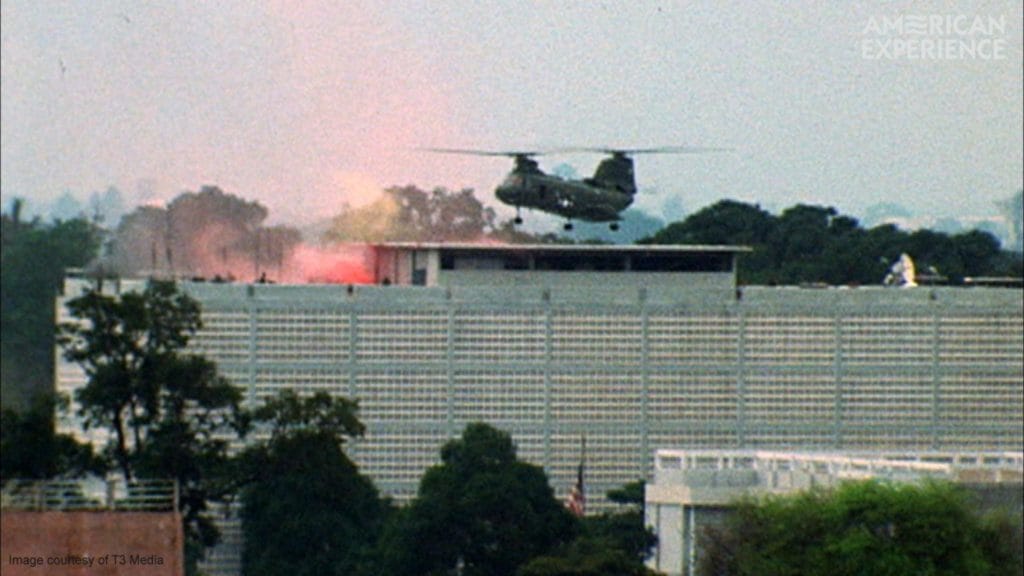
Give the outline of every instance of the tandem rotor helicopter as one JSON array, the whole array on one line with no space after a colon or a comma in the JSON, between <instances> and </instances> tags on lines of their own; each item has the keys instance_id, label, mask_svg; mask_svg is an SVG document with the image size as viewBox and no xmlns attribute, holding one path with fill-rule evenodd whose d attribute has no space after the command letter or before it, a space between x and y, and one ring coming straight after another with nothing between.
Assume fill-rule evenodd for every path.
<instances>
[{"instance_id":1,"label":"tandem rotor helicopter","mask_svg":"<svg viewBox=\"0 0 1024 576\"><path fill-rule=\"evenodd\" d=\"M566 218L565 231L573 230L573 219L594 222L608 222L611 230L618 230L622 212L631 205L637 190L631 155L640 154L696 154L732 151L727 148L715 148L678 146L668 147L628 149L606 148L570 148L545 151L492 151L444 148L426 148L421 150L437 153L511 157L516 165L494 192L502 203L516 208L515 224L522 224L523 220L520 214L522 208L534 209ZM534 157L558 153L571 153L586 152L605 154L611 156L601 161L592 177L576 180L543 173Z\"/></svg>"}]
</instances>

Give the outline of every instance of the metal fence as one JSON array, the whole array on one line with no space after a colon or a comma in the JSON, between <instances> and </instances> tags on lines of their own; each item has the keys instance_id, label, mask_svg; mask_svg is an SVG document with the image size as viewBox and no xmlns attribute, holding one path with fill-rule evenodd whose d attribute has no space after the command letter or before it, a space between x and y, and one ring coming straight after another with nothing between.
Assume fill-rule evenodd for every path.
<instances>
[{"instance_id":1,"label":"metal fence","mask_svg":"<svg viewBox=\"0 0 1024 576\"><path fill-rule=\"evenodd\" d=\"M169 479L141 479L127 482L123 479L87 479L31 480L12 479L6 482L0 492L0 504L4 510L65 511L103 510L132 511L169 511L178 509L179 493L177 481Z\"/></svg>"}]
</instances>

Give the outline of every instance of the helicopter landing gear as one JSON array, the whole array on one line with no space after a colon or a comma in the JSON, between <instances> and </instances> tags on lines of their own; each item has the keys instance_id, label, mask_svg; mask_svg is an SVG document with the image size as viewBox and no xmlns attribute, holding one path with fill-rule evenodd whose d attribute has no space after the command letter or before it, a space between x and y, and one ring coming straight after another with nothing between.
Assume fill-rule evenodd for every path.
<instances>
[{"instance_id":1,"label":"helicopter landing gear","mask_svg":"<svg viewBox=\"0 0 1024 576\"><path fill-rule=\"evenodd\" d=\"M614 232L614 231L618 231L620 227L618 222L613 222L609 224L609 229Z\"/></svg>"},{"instance_id":2,"label":"helicopter landing gear","mask_svg":"<svg viewBox=\"0 0 1024 576\"><path fill-rule=\"evenodd\" d=\"M563 227L564 231L568 231L566 232L572 231L574 227L572 222L571 221L567 221L564 225Z\"/></svg>"},{"instance_id":3,"label":"helicopter landing gear","mask_svg":"<svg viewBox=\"0 0 1024 576\"><path fill-rule=\"evenodd\" d=\"M520 225L523 223L523 219L519 216L517 215L513 220L513 224L516 225Z\"/></svg>"}]
</instances>

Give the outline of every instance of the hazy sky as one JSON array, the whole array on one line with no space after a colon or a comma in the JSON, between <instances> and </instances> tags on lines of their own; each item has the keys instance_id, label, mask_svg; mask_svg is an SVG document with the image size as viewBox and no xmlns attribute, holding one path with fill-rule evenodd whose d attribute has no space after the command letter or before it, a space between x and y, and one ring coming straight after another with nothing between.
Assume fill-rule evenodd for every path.
<instances>
[{"instance_id":1,"label":"hazy sky","mask_svg":"<svg viewBox=\"0 0 1024 576\"><path fill-rule=\"evenodd\" d=\"M275 221L306 220L369 201L377 188L400 184L476 188L481 199L496 204L492 191L511 164L503 159L430 155L413 149L428 146L498 149L513 147L697 145L735 147L736 153L711 156L646 156L637 158L638 185L658 191L637 201L652 212L671 200L691 211L727 196L779 209L800 201L831 205L855 213L876 202L897 201L919 212L956 215L996 213L992 204L1022 187L1022 5L1019 1L966 3L728 2L434 2L271 1L267 2L69 2L6 0L2 1L2 199L21 195L39 207L69 190L81 198L115 184L131 200L163 202L208 183L269 206ZM545 169L566 161L583 173L592 171L599 156L541 157ZM923 41L954 51L921 58Z\"/></svg>"}]
</instances>

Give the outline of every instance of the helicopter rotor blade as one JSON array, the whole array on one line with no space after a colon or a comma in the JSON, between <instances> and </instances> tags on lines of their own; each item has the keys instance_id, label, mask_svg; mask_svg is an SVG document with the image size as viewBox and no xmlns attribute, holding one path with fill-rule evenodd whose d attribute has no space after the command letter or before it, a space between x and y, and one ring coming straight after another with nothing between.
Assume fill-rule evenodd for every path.
<instances>
[{"instance_id":1,"label":"helicopter rotor blade","mask_svg":"<svg viewBox=\"0 0 1024 576\"><path fill-rule=\"evenodd\" d=\"M629 156L639 154L696 154L726 152L731 152L736 150L732 148L708 147L684 146L667 146L665 147L639 148L582 147L584 148L571 148L559 150L561 152L588 152L606 154L619 154Z\"/></svg>"},{"instance_id":2,"label":"helicopter rotor blade","mask_svg":"<svg viewBox=\"0 0 1024 576\"><path fill-rule=\"evenodd\" d=\"M490 157L508 157L512 158L521 157L530 157L544 155L546 152L538 151L495 151L468 149L438 148L418 148L417 150L436 153L470 155Z\"/></svg>"}]
</instances>

